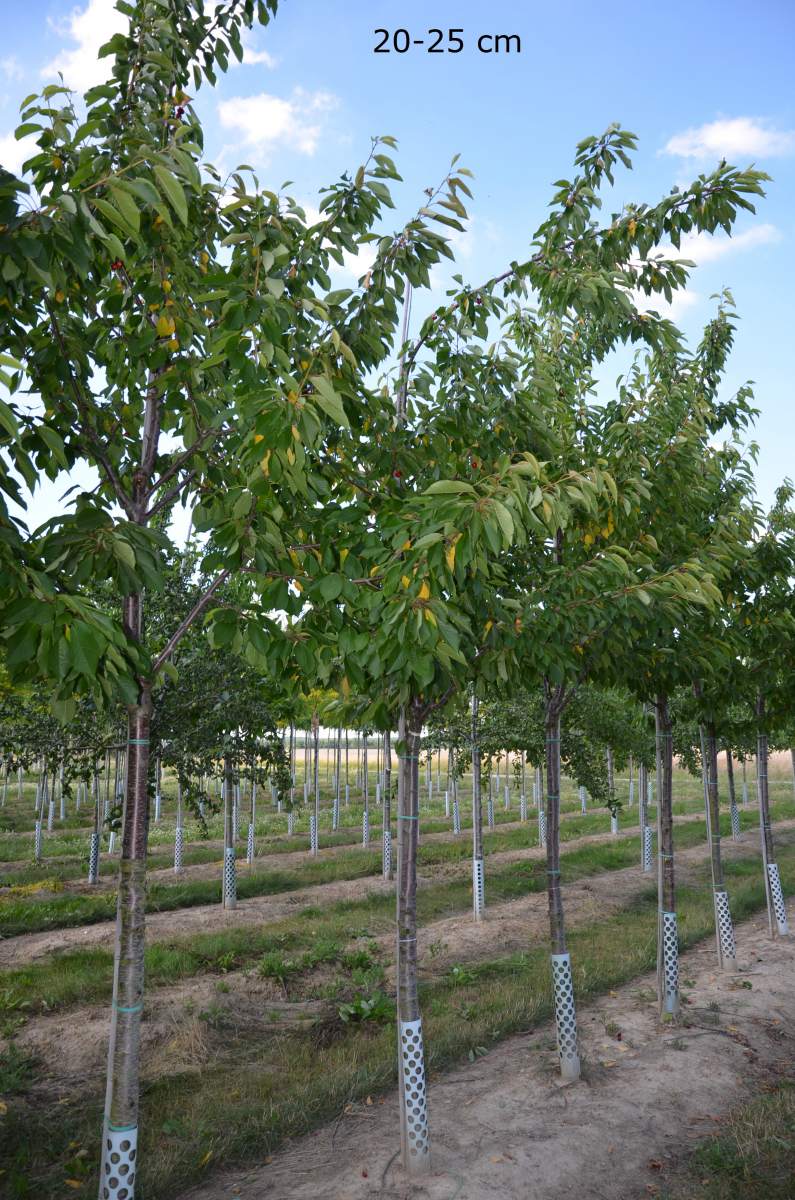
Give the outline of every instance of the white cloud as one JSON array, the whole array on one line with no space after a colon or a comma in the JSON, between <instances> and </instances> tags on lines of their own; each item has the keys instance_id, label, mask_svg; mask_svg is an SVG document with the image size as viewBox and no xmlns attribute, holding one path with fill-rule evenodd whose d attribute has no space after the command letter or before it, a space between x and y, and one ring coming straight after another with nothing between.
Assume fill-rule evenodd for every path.
<instances>
[{"instance_id":1,"label":"white cloud","mask_svg":"<svg viewBox=\"0 0 795 1200\"><path fill-rule=\"evenodd\" d=\"M745 251L759 246L772 244L781 240L781 233L775 225L767 223L753 226L734 236L709 234L705 232L690 233L683 236L678 250L669 243L662 244L659 248L661 254L667 258L687 259L699 266L716 261L729 254Z\"/></svg>"},{"instance_id":2,"label":"white cloud","mask_svg":"<svg viewBox=\"0 0 795 1200\"><path fill-rule=\"evenodd\" d=\"M15 56L10 56L0 59L0 72L6 80L11 81L21 80L24 76L25 72L18 60Z\"/></svg>"},{"instance_id":3,"label":"white cloud","mask_svg":"<svg viewBox=\"0 0 795 1200\"><path fill-rule=\"evenodd\" d=\"M749 117L724 118L689 129L670 138L661 152L687 158L725 158L748 157L758 158L783 156L795 152L795 131L775 130L765 120Z\"/></svg>"},{"instance_id":4,"label":"white cloud","mask_svg":"<svg viewBox=\"0 0 795 1200\"><path fill-rule=\"evenodd\" d=\"M20 176L23 162L34 155L39 150L33 136L26 137L17 142L12 132L0 137L0 165L13 174Z\"/></svg>"},{"instance_id":5,"label":"white cloud","mask_svg":"<svg viewBox=\"0 0 795 1200\"><path fill-rule=\"evenodd\" d=\"M61 72L67 85L75 90L83 92L109 78L111 67L110 59L97 59L99 48L116 33L126 31L129 20L114 8L114 0L89 0L85 7L73 9L70 15L61 23L50 22L54 31L76 45L66 47L52 60L42 68L41 76L49 78Z\"/></svg>"},{"instance_id":6,"label":"white cloud","mask_svg":"<svg viewBox=\"0 0 795 1200\"><path fill-rule=\"evenodd\" d=\"M230 66L264 65L271 70L277 66L277 60L266 50L260 50L256 49L249 31L244 31L241 36L241 42L243 49L243 58L240 64L234 55L230 57Z\"/></svg>"},{"instance_id":7,"label":"white cloud","mask_svg":"<svg viewBox=\"0 0 795 1200\"><path fill-rule=\"evenodd\" d=\"M674 322L678 321L683 314L698 304L702 299L702 295L695 291L687 289L680 289L673 293L672 299L669 304L661 293L648 296L641 292L633 291L630 296L639 312L653 311Z\"/></svg>"},{"instance_id":8,"label":"white cloud","mask_svg":"<svg viewBox=\"0 0 795 1200\"><path fill-rule=\"evenodd\" d=\"M338 105L338 98L327 92L308 92L301 88L295 88L289 101L263 92L249 97L236 97L219 103L218 110L221 127L239 132L243 145L254 149L262 158L277 146L295 150L310 156L315 153L322 129L323 116ZM224 147L225 154L231 147Z\"/></svg>"}]
</instances>

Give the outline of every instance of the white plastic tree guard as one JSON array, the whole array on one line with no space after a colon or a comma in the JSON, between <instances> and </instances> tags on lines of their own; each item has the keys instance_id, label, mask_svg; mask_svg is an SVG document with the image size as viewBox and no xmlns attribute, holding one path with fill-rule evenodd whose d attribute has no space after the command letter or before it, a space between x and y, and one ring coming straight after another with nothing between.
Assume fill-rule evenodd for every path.
<instances>
[{"instance_id":1,"label":"white plastic tree guard","mask_svg":"<svg viewBox=\"0 0 795 1200\"><path fill-rule=\"evenodd\" d=\"M103 1137L103 1151L100 1178L100 1193L102 1200L132 1200L135 1182L138 1130L136 1126L117 1129L113 1129L106 1124Z\"/></svg>"},{"instance_id":2,"label":"white plastic tree guard","mask_svg":"<svg viewBox=\"0 0 795 1200\"><path fill-rule=\"evenodd\" d=\"M362 844L365 848L369 845L370 837L369 814L366 808L363 813L362 826Z\"/></svg>"},{"instance_id":3,"label":"white plastic tree guard","mask_svg":"<svg viewBox=\"0 0 795 1200\"><path fill-rule=\"evenodd\" d=\"M732 838L735 841L739 840L741 831L740 826L740 820L738 807L734 798L732 798L730 806L730 814Z\"/></svg>"},{"instance_id":4,"label":"white plastic tree guard","mask_svg":"<svg viewBox=\"0 0 795 1200\"><path fill-rule=\"evenodd\" d=\"M253 864L255 853L255 827L253 822L250 822L248 826L247 837L247 851L246 860L248 865Z\"/></svg>"},{"instance_id":5,"label":"white plastic tree guard","mask_svg":"<svg viewBox=\"0 0 795 1200\"><path fill-rule=\"evenodd\" d=\"M665 1014L674 1015L678 1013L680 1004L679 997L678 936L676 912L667 912L662 912L663 948L663 1010Z\"/></svg>"},{"instance_id":6,"label":"white plastic tree guard","mask_svg":"<svg viewBox=\"0 0 795 1200\"><path fill-rule=\"evenodd\" d=\"M736 946L735 937L727 892L723 889L716 889L714 894L715 910L722 962L725 968L729 970L736 969Z\"/></svg>"},{"instance_id":7,"label":"white plastic tree guard","mask_svg":"<svg viewBox=\"0 0 795 1200\"><path fill-rule=\"evenodd\" d=\"M770 894L777 927L778 934L782 936L788 935L788 924L786 911L780 879L778 864L768 862L767 867L767 872L770 890Z\"/></svg>"},{"instance_id":8,"label":"white plastic tree guard","mask_svg":"<svg viewBox=\"0 0 795 1200\"><path fill-rule=\"evenodd\" d=\"M237 898L236 853L233 846L225 847L223 874L223 893L222 902L224 908L231 909L236 908Z\"/></svg>"},{"instance_id":9,"label":"white plastic tree guard","mask_svg":"<svg viewBox=\"0 0 795 1200\"><path fill-rule=\"evenodd\" d=\"M398 1028L401 1056L400 1089L402 1134L407 1150L406 1168L411 1176L426 1174L430 1169L430 1143L428 1125L425 1069L421 1018L413 1021L399 1021Z\"/></svg>"},{"instance_id":10,"label":"white plastic tree guard","mask_svg":"<svg viewBox=\"0 0 795 1200\"><path fill-rule=\"evenodd\" d=\"M461 834L461 825L459 801L457 795L453 801L453 830L454 834Z\"/></svg>"},{"instance_id":11,"label":"white plastic tree guard","mask_svg":"<svg viewBox=\"0 0 795 1200\"><path fill-rule=\"evenodd\" d=\"M579 797L581 810L581 814L585 815L587 811L587 794L585 786L579 786Z\"/></svg>"},{"instance_id":12,"label":"white plastic tree guard","mask_svg":"<svg viewBox=\"0 0 795 1200\"><path fill-rule=\"evenodd\" d=\"M652 870L653 856L652 852L653 840L652 826L646 825L643 830L643 851L642 868L644 872L649 872Z\"/></svg>"},{"instance_id":13,"label":"white plastic tree guard","mask_svg":"<svg viewBox=\"0 0 795 1200\"><path fill-rule=\"evenodd\" d=\"M88 884L97 884L99 877L99 834L96 832L92 832L90 838Z\"/></svg>"},{"instance_id":14,"label":"white plastic tree guard","mask_svg":"<svg viewBox=\"0 0 795 1200\"><path fill-rule=\"evenodd\" d=\"M473 858L472 870L473 878L473 906L475 919L479 920L485 907L484 872L484 864L482 858Z\"/></svg>"},{"instance_id":15,"label":"white plastic tree guard","mask_svg":"<svg viewBox=\"0 0 795 1200\"><path fill-rule=\"evenodd\" d=\"M390 878L392 866L392 841L391 830L385 825L382 832L382 874L385 879Z\"/></svg>"},{"instance_id":16,"label":"white plastic tree guard","mask_svg":"<svg viewBox=\"0 0 795 1200\"><path fill-rule=\"evenodd\" d=\"M317 822L315 814L311 813L309 817L310 851L312 855L317 855L319 848Z\"/></svg>"},{"instance_id":17,"label":"white plastic tree guard","mask_svg":"<svg viewBox=\"0 0 795 1200\"><path fill-rule=\"evenodd\" d=\"M493 829L495 825L494 812L494 804L493 797L490 795L487 802L487 823L489 829Z\"/></svg>"},{"instance_id":18,"label":"white plastic tree guard","mask_svg":"<svg viewBox=\"0 0 795 1200\"><path fill-rule=\"evenodd\" d=\"M539 807L538 814L538 832L539 846L542 848L546 847L546 833L547 829L546 822L546 812L543 807Z\"/></svg>"},{"instance_id":19,"label":"white plastic tree guard","mask_svg":"<svg viewBox=\"0 0 795 1200\"><path fill-rule=\"evenodd\" d=\"M577 1080L580 1075L580 1062L578 1050L576 1016L570 955L566 953L551 955L558 1050L562 1078L566 1080Z\"/></svg>"},{"instance_id":20,"label":"white plastic tree guard","mask_svg":"<svg viewBox=\"0 0 795 1200\"><path fill-rule=\"evenodd\" d=\"M523 792L520 796L520 822L527 822L527 797Z\"/></svg>"},{"instance_id":21,"label":"white plastic tree guard","mask_svg":"<svg viewBox=\"0 0 795 1200\"><path fill-rule=\"evenodd\" d=\"M184 831L182 826L178 825L175 830L174 859L174 873L180 873L183 868Z\"/></svg>"}]
</instances>

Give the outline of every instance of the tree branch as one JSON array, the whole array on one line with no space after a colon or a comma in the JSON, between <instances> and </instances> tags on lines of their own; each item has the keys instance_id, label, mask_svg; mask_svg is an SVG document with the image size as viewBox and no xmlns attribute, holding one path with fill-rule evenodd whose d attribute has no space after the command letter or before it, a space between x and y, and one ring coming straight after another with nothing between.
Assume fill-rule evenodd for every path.
<instances>
[{"instance_id":1,"label":"tree branch","mask_svg":"<svg viewBox=\"0 0 795 1200\"><path fill-rule=\"evenodd\" d=\"M209 602L216 591L231 576L231 568L227 568L218 575L182 621L169 639L165 647L158 657L154 660L152 672L154 677L171 655L179 642Z\"/></svg>"}]
</instances>

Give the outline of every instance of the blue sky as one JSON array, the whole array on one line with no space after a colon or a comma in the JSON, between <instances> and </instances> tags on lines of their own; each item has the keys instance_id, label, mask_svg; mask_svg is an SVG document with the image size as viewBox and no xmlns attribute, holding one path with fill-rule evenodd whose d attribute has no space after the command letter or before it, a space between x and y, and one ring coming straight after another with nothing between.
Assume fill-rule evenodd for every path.
<instances>
[{"instance_id":1,"label":"blue sky","mask_svg":"<svg viewBox=\"0 0 795 1200\"><path fill-rule=\"evenodd\" d=\"M399 139L399 217L417 208L423 188L438 181L455 152L475 174L471 227L458 242L459 268L474 284L524 254L533 231L544 217L553 181L570 174L575 142L617 120L641 136L634 171L618 178L615 194L604 202L608 214L629 199L651 201L726 157L738 166L754 162L774 177L755 217L742 217L733 240L700 238L686 253L700 263L671 315L693 339L712 311L710 295L726 285L733 291L741 320L727 387L753 379L761 415L754 435L760 444L759 491L765 502L782 476L795 473L795 423L792 398L792 278L795 265L795 94L791 85L795 11L791 0L722 0L671 0L664 6L617 6L574 0L565 5L495 0L489 5L465 0L284 0L276 21L250 38L245 63L229 72L216 91L199 93L210 158L228 168L243 160L257 167L263 185L273 188L290 179L292 193L307 204L316 203L318 188L363 160L372 134L391 134ZM119 21L110 1L0 0L4 37L0 58L0 161L12 166L21 151L11 137L19 100L63 71L68 83L80 91L103 78L95 50ZM374 54L375 28L402 29L427 41L429 28L459 28L466 47L458 55L430 54L419 45L404 53ZM478 34L520 34L522 53L483 55L476 48ZM414 310L440 301L450 273L437 273L434 292ZM363 263L349 263L352 280Z\"/></svg>"}]
</instances>

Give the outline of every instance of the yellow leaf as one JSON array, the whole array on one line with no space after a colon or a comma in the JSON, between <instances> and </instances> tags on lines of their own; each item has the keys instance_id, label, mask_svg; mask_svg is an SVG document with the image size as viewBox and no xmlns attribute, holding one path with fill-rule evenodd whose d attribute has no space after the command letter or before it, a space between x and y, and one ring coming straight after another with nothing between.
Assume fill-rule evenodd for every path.
<instances>
[{"instance_id":1,"label":"yellow leaf","mask_svg":"<svg viewBox=\"0 0 795 1200\"><path fill-rule=\"evenodd\" d=\"M637 227L637 223L635 219L631 218L628 223L628 231L631 237L634 237Z\"/></svg>"},{"instance_id":2,"label":"yellow leaf","mask_svg":"<svg viewBox=\"0 0 795 1200\"><path fill-rule=\"evenodd\" d=\"M426 608L422 610L424 614L425 619L429 622L435 627L437 627L437 620L433 612L430 608Z\"/></svg>"},{"instance_id":3,"label":"yellow leaf","mask_svg":"<svg viewBox=\"0 0 795 1200\"><path fill-rule=\"evenodd\" d=\"M410 538L403 543L402 548L403 551L407 551L411 549L412 544Z\"/></svg>"},{"instance_id":4,"label":"yellow leaf","mask_svg":"<svg viewBox=\"0 0 795 1200\"><path fill-rule=\"evenodd\" d=\"M303 589L302 585L298 580L294 580L294 583L295 587L299 594L302 593Z\"/></svg>"},{"instance_id":5,"label":"yellow leaf","mask_svg":"<svg viewBox=\"0 0 795 1200\"><path fill-rule=\"evenodd\" d=\"M456 552L456 545L454 542L448 546L445 552L445 557L447 566L451 573L454 569Z\"/></svg>"},{"instance_id":6,"label":"yellow leaf","mask_svg":"<svg viewBox=\"0 0 795 1200\"><path fill-rule=\"evenodd\" d=\"M296 457L294 452L290 446L286 452L286 456L287 460L290 465L294 465Z\"/></svg>"},{"instance_id":7,"label":"yellow leaf","mask_svg":"<svg viewBox=\"0 0 795 1200\"><path fill-rule=\"evenodd\" d=\"M349 553L349 548L342 548L340 551L340 564L344 564L345 561Z\"/></svg>"},{"instance_id":8,"label":"yellow leaf","mask_svg":"<svg viewBox=\"0 0 795 1200\"><path fill-rule=\"evenodd\" d=\"M159 337L168 337L175 331L175 324L174 319L165 314L161 314L156 323L156 332Z\"/></svg>"},{"instance_id":9,"label":"yellow leaf","mask_svg":"<svg viewBox=\"0 0 795 1200\"><path fill-rule=\"evenodd\" d=\"M167 294L171 292L172 288L172 283L168 280L164 280L162 283L162 287L163 291Z\"/></svg>"},{"instance_id":10,"label":"yellow leaf","mask_svg":"<svg viewBox=\"0 0 795 1200\"><path fill-rule=\"evenodd\" d=\"M256 445L264 440L264 435L256 434L254 436L254 441Z\"/></svg>"},{"instance_id":11,"label":"yellow leaf","mask_svg":"<svg viewBox=\"0 0 795 1200\"><path fill-rule=\"evenodd\" d=\"M493 620L489 619L486 623L484 627L484 631L487 635L494 624Z\"/></svg>"},{"instance_id":12,"label":"yellow leaf","mask_svg":"<svg viewBox=\"0 0 795 1200\"><path fill-rule=\"evenodd\" d=\"M73 1179L67 1179L64 1181L67 1187L68 1186L74 1189L81 1189L84 1185L84 1181Z\"/></svg>"},{"instance_id":13,"label":"yellow leaf","mask_svg":"<svg viewBox=\"0 0 795 1200\"><path fill-rule=\"evenodd\" d=\"M301 438L300 432L297 426L294 423L291 427L292 436L295 440L300 442Z\"/></svg>"},{"instance_id":14,"label":"yellow leaf","mask_svg":"<svg viewBox=\"0 0 795 1200\"><path fill-rule=\"evenodd\" d=\"M350 684L347 676L344 676L341 682L341 687L342 691L345 696L349 696L350 692Z\"/></svg>"},{"instance_id":15,"label":"yellow leaf","mask_svg":"<svg viewBox=\"0 0 795 1200\"><path fill-rule=\"evenodd\" d=\"M401 577L401 581L404 588L409 588L411 581L410 576L404 575Z\"/></svg>"},{"instance_id":16,"label":"yellow leaf","mask_svg":"<svg viewBox=\"0 0 795 1200\"><path fill-rule=\"evenodd\" d=\"M421 586L419 594L420 599L426 600L430 598L430 589L426 581L424 581Z\"/></svg>"},{"instance_id":17,"label":"yellow leaf","mask_svg":"<svg viewBox=\"0 0 795 1200\"><path fill-rule=\"evenodd\" d=\"M203 1167L207 1165L212 1156L213 1152L214 1151L210 1150L203 1156L199 1162L199 1167Z\"/></svg>"},{"instance_id":18,"label":"yellow leaf","mask_svg":"<svg viewBox=\"0 0 795 1200\"><path fill-rule=\"evenodd\" d=\"M60 289L55 292L55 297L56 302L60 303L64 300L65 296L64 292Z\"/></svg>"},{"instance_id":19,"label":"yellow leaf","mask_svg":"<svg viewBox=\"0 0 795 1200\"><path fill-rule=\"evenodd\" d=\"M266 452L262 459L260 465L263 473L267 478L269 475L269 462L271 455L271 451L269 448Z\"/></svg>"}]
</instances>

